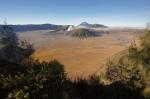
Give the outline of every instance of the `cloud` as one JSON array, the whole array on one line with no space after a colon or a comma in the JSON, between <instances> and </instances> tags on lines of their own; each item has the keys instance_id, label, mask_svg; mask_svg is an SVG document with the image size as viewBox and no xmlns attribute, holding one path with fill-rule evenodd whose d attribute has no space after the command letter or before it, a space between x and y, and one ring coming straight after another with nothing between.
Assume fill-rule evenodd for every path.
<instances>
[{"instance_id":1,"label":"cloud","mask_svg":"<svg viewBox=\"0 0 150 99\"><path fill-rule=\"evenodd\" d=\"M88 20L90 18L82 17L81 16L80 20Z\"/></svg>"}]
</instances>

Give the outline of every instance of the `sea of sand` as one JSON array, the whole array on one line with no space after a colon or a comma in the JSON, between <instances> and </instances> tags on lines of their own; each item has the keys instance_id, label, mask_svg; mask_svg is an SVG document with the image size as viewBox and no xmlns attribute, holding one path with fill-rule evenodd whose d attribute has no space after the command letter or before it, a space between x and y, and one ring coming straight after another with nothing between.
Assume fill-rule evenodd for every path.
<instances>
[{"instance_id":1,"label":"sea of sand","mask_svg":"<svg viewBox=\"0 0 150 99\"><path fill-rule=\"evenodd\" d=\"M133 40L137 40L137 37L142 34L142 30L138 29L118 29L114 28L116 29L112 29L104 30L109 32L110 33L105 33L100 36L96 37L92 37L83 39L78 38L70 37L65 31L53 32L50 30L45 30L31 31L18 33L20 40L25 40L30 42L34 45L35 51L34 55L32 56L36 59L38 59L41 61L49 61L53 59L56 59L61 62L64 66L66 72L70 78L75 78L79 76L88 77L86 76L91 75L95 73L99 73L103 71L106 67L106 62L108 58L109 58L116 53L118 53L128 48L128 47Z\"/></svg>"}]
</instances>

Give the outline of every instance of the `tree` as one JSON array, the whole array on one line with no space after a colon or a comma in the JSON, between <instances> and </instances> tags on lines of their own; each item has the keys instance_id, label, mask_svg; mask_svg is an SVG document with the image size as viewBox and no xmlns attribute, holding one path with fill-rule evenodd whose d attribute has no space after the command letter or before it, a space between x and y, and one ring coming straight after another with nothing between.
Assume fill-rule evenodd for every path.
<instances>
[{"instance_id":1,"label":"tree","mask_svg":"<svg viewBox=\"0 0 150 99\"><path fill-rule=\"evenodd\" d=\"M130 88L134 90L140 90L144 88L145 88L146 84L145 73L142 67L135 61L135 62L129 58L127 54L123 55L120 55L120 57L117 57L113 58L107 62L107 66L106 75L109 80L113 82L120 82Z\"/></svg>"},{"instance_id":2,"label":"tree","mask_svg":"<svg viewBox=\"0 0 150 99\"><path fill-rule=\"evenodd\" d=\"M16 34L13 30L9 25L7 25L6 21L5 24L2 29L0 33L1 41L3 43L7 45L18 45L18 38Z\"/></svg>"},{"instance_id":3,"label":"tree","mask_svg":"<svg viewBox=\"0 0 150 99\"><path fill-rule=\"evenodd\" d=\"M61 64L56 60L55 60L48 62L40 62L37 60L31 60L31 62L23 64L24 65L27 67L25 71L12 75L2 75L0 72L0 98L2 99L7 97L7 99L46 99L63 99L64 85L64 81L66 80L66 76L63 65ZM21 67L22 67L21 63L20 66ZM6 64L7 66L7 63Z\"/></svg>"},{"instance_id":4,"label":"tree","mask_svg":"<svg viewBox=\"0 0 150 99\"><path fill-rule=\"evenodd\" d=\"M1 32L0 33L0 39L1 43L5 45L5 46L0 49L0 58L8 61L15 62L19 63L20 62L30 57L34 51L33 46L33 45L26 41L25 42L23 41L22 40L20 45L18 37L17 35L9 25L7 25L6 21L5 24L2 28Z\"/></svg>"},{"instance_id":5,"label":"tree","mask_svg":"<svg viewBox=\"0 0 150 99\"><path fill-rule=\"evenodd\" d=\"M140 38L141 44L139 54L139 59L141 60L142 64L147 65L145 64L149 65L150 63L150 30L146 30L146 33L142 36Z\"/></svg>"}]
</instances>

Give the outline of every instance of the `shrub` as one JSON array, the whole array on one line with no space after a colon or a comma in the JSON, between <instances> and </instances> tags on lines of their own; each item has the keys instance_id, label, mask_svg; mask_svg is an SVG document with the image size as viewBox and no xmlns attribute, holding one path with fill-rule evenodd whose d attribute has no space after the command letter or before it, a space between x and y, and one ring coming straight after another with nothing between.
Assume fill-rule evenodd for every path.
<instances>
[{"instance_id":1,"label":"shrub","mask_svg":"<svg viewBox=\"0 0 150 99\"><path fill-rule=\"evenodd\" d=\"M21 90L14 90L13 92L8 94L7 98L10 99L29 99L29 94L24 92Z\"/></svg>"},{"instance_id":2,"label":"shrub","mask_svg":"<svg viewBox=\"0 0 150 99\"><path fill-rule=\"evenodd\" d=\"M106 75L109 80L113 82L121 82L121 83L126 85L131 88L135 90L140 90L144 88L145 88L146 84L146 82L144 70L142 70L142 66L141 68L135 61L135 63L132 61L128 60L128 58L124 56L122 56L120 57L115 59L115 58L111 60L110 59L107 63L107 68Z\"/></svg>"},{"instance_id":3,"label":"shrub","mask_svg":"<svg viewBox=\"0 0 150 99\"><path fill-rule=\"evenodd\" d=\"M142 93L145 98L146 99L150 99L150 87L146 87L143 91Z\"/></svg>"},{"instance_id":4,"label":"shrub","mask_svg":"<svg viewBox=\"0 0 150 99\"><path fill-rule=\"evenodd\" d=\"M64 72L63 65L61 65L58 61L54 60L55 61L47 62L43 62L33 61L32 66L34 67L27 69L25 73L22 73L14 75L2 76L0 78L0 88L2 91L3 92L1 96L3 98L7 96L10 97L19 97L19 99L22 97L26 96L32 99L50 99L61 99L63 96L63 84L66 77L65 73ZM31 64L27 64L25 65L29 65Z\"/></svg>"}]
</instances>

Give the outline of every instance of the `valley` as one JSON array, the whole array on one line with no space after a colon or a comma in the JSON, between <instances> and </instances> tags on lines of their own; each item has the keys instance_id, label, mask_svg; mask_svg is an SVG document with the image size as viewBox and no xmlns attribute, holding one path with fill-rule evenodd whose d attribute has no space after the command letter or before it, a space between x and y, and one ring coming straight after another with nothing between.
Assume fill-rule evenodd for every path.
<instances>
[{"instance_id":1,"label":"valley","mask_svg":"<svg viewBox=\"0 0 150 99\"><path fill-rule=\"evenodd\" d=\"M34 55L32 56L36 59L38 59L41 61L48 61L54 59L56 59L60 61L65 67L65 69L67 73L70 78L75 78L82 75L84 77L86 77L94 73L99 73L105 69L105 65L104 65L107 59L116 53L126 49L130 44L134 38L142 33L141 31L143 30L139 29L128 29L111 28L103 29L94 29L97 31L106 31L110 33L105 33L100 36L95 37L83 38L85 39L76 38L68 36L66 31L60 31L54 32L51 30L41 30L24 32L18 33L21 40L26 40L30 42L34 45L35 51Z\"/></svg>"}]
</instances>

